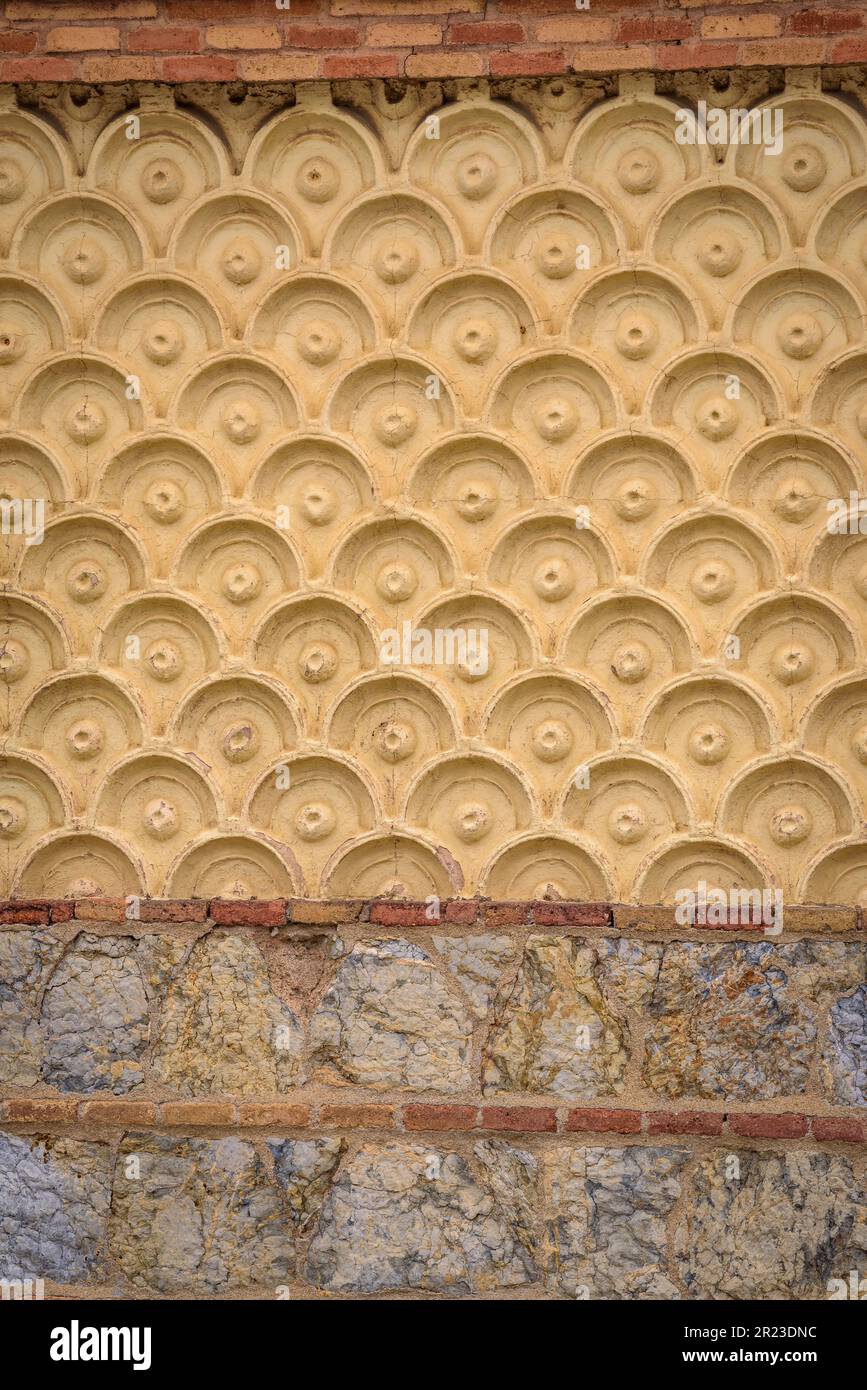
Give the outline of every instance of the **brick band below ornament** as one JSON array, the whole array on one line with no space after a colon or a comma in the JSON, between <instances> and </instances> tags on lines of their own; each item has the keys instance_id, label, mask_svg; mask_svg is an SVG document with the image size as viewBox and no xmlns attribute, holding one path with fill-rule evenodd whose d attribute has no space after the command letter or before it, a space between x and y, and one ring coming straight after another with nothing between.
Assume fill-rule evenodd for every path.
<instances>
[{"instance_id":1,"label":"brick band below ornament","mask_svg":"<svg viewBox=\"0 0 867 1390\"><path fill-rule=\"evenodd\" d=\"M675 931L689 937L697 931L734 931L763 934L761 921L730 920L691 925L678 922L674 906L550 901L501 902L483 898L440 900L438 916L431 916L428 903L388 899L321 900L313 899L134 899L89 897L78 899L0 899L0 926L48 925L71 922L166 924L203 923L222 927L315 925L336 926L357 922L388 928L429 928L444 925L493 928L524 926L536 929L558 927L613 930L626 932ZM864 909L854 906L794 904L785 908L784 931L813 931L832 935L865 930Z\"/></svg>"}]
</instances>

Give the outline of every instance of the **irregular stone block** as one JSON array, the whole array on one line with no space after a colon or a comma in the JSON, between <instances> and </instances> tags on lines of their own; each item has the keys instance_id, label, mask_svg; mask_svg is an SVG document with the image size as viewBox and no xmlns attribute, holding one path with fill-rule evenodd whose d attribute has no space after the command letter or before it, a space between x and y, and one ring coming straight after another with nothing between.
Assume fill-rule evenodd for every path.
<instances>
[{"instance_id":1,"label":"irregular stone block","mask_svg":"<svg viewBox=\"0 0 867 1390\"><path fill-rule=\"evenodd\" d=\"M186 1096L216 1095L261 1096L287 1090L298 1081L303 1034L295 1014L272 992L264 957L255 943L239 935L212 935L197 941L181 969L165 986L153 1062L155 1075L161 1083Z\"/></svg>"},{"instance_id":2,"label":"irregular stone block","mask_svg":"<svg viewBox=\"0 0 867 1390\"><path fill-rule=\"evenodd\" d=\"M670 1276L667 1219L681 1192L681 1173L690 1155L685 1148L643 1146L624 1148L561 1149L547 1155L544 1172L546 1231L543 1259L550 1289L574 1297L605 1298L675 1298L680 1295Z\"/></svg>"},{"instance_id":3,"label":"irregular stone block","mask_svg":"<svg viewBox=\"0 0 867 1390\"><path fill-rule=\"evenodd\" d=\"M46 990L42 1010L45 1049L44 1080L64 1091L86 1092L105 1089L123 1095L142 1082L149 1029L147 999L133 939L81 935L59 963Z\"/></svg>"},{"instance_id":4,"label":"irregular stone block","mask_svg":"<svg viewBox=\"0 0 867 1390\"><path fill-rule=\"evenodd\" d=\"M798 997L796 962L770 943L732 943L718 946L691 942L666 944L658 980L648 1009L652 1022L646 1035L643 1068L644 1085L673 1097L685 1095L739 1099L761 1099L802 1093L807 1087L816 1034L816 1009L810 1000Z\"/></svg>"},{"instance_id":5,"label":"irregular stone block","mask_svg":"<svg viewBox=\"0 0 867 1390\"><path fill-rule=\"evenodd\" d=\"M476 1017L485 1018L499 980L505 971L516 962L519 952L516 941L509 936L485 933L467 937L433 936L434 944L446 960L448 967L468 996Z\"/></svg>"},{"instance_id":6,"label":"irregular stone block","mask_svg":"<svg viewBox=\"0 0 867 1390\"><path fill-rule=\"evenodd\" d=\"M142 937L137 943L137 953L148 998L160 1002L164 1000L167 987L181 966L188 958L193 946L192 942L165 935L149 934Z\"/></svg>"},{"instance_id":7,"label":"irregular stone block","mask_svg":"<svg viewBox=\"0 0 867 1390\"><path fill-rule=\"evenodd\" d=\"M45 931L31 930L0 932L0 1084L31 1086L40 1080L43 1057L43 1035L38 1016L39 998L45 983L63 950L62 943Z\"/></svg>"},{"instance_id":8,"label":"irregular stone block","mask_svg":"<svg viewBox=\"0 0 867 1390\"><path fill-rule=\"evenodd\" d=\"M495 1009L495 1017L484 1052L483 1075L485 1092L524 1091L555 1094L565 1099L580 1099L621 1093L627 1057L624 1029L599 987L599 957L596 949L573 937L535 936L527 941L515 986Z\"/></svg>"},{"instance_id":9,"label":"irregular stone block","mask_svg":"<svg viewBox=\"0 0 867 1390\"><path fill-rule=\"evenodd\" d=\"M789 967L798 967L797 983L805 997L819 1001L852 989L867 980L867 947L858 943L846 943L835 941L803 940L786 944L778 948L781 957Z\"/></svg>"},{"instance_id":10,"label":"irregular stone block","mask_svg":"<svg viewBox=\"0 0 867 1390\"><path fill-rule=\"evenodd\" d=\"M468 1061L472 1024L469 1012L454 995L423 949L403 940L357 944L340 966L311 1021L309 1033L310 1059L327 1081L346 1081L374 1088L404 1086L411 1089L454 1092L470 1084Z\"/></svg>"},{"instance_id":11,"label":"irregular stone block","mask_svg":"<svg viewBox=\"0 0 867 1390\"><path fill-rule=\"evenodd\" d=\"M43 1041L40 1025L32 1010L28 1009L19 996L5 984L0 981L0 1083L18 1086L32 1086L40 1080L43 1055Z\"/></svg>"},{"instance_id":12,"label":"irregular stone block","mask_svg":"<svg viewBox=\"0 0 867 1390\"><path fill-rule=\"evenodd\" d=\"M252 1285L272 1287L284 1282L292 1268L294 1245L279 1191L251 1143L232 1138L213 1140L130 1135L122 1142L115 1169L109 1235L109 1253L134 1285L164 1293L185 1294L239 1290Z\"/></svg>"},{"instance_id":13,"label":"irregular stone block","mask_svg":"<svg viewBox=\"0 0 867 1390\"><path fill-rule=\"evenodd\" d=\"M768 1299L827 1298L827 1281L837 1276L848 1280L850 1270L864 1268L867 1255L867 1194L855 1178L848 1158L802 1150L783 1153L738 1150L736 1155L717 1150L701 1157L688 1187L675 1238L681 1275L690 1295L697 1298Z\"/></svg>"},{"instance_id":14,"label":"irregular stone block","mask_svg":"<svg viewBox=\"0 0 867 1390\"><path fill-rule=\"evenodd\" d=\"M534 1156L501 1140L491 1139L479 1141L472 1152L484 1171L486 1183L499 1206L524 1247L533 1252L538 1244L537 1213L539 1198L538 1164Z\"/></svg>"},{"instance_id":15,"label":"irregular stone block","mask_svg":"<svg viewBox=\"0 0 867 1390\"><path fill-rule=\"evenodd\" d=\"M395 1143L380 1147L366 1146L342 1166L322 1208L318 1228L309 1247L305 1276L314 1284L333 1291L366 1293L405 1289L475 1292L525 1285L537 1277L521 1219L503 1207L495 1194L491 1166L508 1167L508 1160L491 1155L475 1174L466 1160L456 1153L430 1150L421 1146ZM524 1167L524 1155L514 1161Z\"/></svg>"},{"instance_id":16,"label":"irregular stone block","mask_svg":"<svg viewBox=\"0 0 867 1390\"><path fill-rule=\"evenodd\" d=\"M828 1036L823 1057L823 1075L830 1098L834 1103L867 1106L867 984L863 986L838 1000L831 1009Z\"/></svg>"},{"instance_id":17,"label":"irregular stone block","mask_svg":"<svg viewBox=\"0 0 867 1390\"><path fill-rule=\"evenodd\" d=\"M602 977L617 999L626 1009L642 1010L651 997L657 981L664 949L662 945L623 938L613 939L603 939L599 946L602 969Z\"/></svg>"},{"instance_id":18,"label":"irregular stone block","mask_svg":"<svg viewBox=\"0 0 867 1390\"><path fill-rule=\"evenodd\" d=\"M342 1139L326 1138L314 1140L269 1140L268 1145L273 1155L276 1177L287 1196L292 1220L303 1230L318 1212L346 1145Z\"/></svg>"},{"instance_id":19,"label":"irregular stone block","mask_svg":"<svg viewBox=\"0 0 867 1390\"><path fill-rule=\"evenodd\" d=\"M44 1278L67 1284L88 1278L98 1267L109 1207L111 1187L111 1151L107 1144L81 1142L65 1138L43 1139L0 1133L0 1279Z\"/></svg>"}]
</instances>

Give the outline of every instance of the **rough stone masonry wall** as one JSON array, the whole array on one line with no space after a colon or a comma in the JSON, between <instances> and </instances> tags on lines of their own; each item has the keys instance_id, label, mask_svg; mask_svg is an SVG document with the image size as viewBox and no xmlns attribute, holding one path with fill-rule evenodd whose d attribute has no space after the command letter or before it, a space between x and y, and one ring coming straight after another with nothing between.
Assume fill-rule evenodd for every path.
<instances>
[{"instance_id":1,"label":"rough stone masonry wall","mask_svg":"<svg viewBox=\"0 0 867 1390\"><path fill-rule=\"evenodd\" d=\"M391 4L294 2L290 18L243 3L8 3L0 33L0 104L0 373L3 462L17 490L48 501L46 548L3 535L1 876L16 897L0 904L0 1279L45 1280L50 1296L821 1298L867 1265L867 992L865 958L863 559L859 537L823 545L820 505L863 478L864 70L859 6L632 6ZM432 564L498 628L510 659L482 695L408 675L391 687L379 745L371 643L388 601L351 548L366 508L380 520L392 576ZM798 141L779 169L675 152L672 108L702 97L722 105L781 99ZM655 901L703 874L715 882L784 885L786 929L777 937L758 921L687 929ZM378 417L353 417L344 379L366 355L375 369L355 394L409 391L385 431L405 426L429 352L444 371L461 429L425 419L415 444L369 434ZM591 608L613 576L631 576L632 659L613 672L604 627L560 645L564 572ZM723 361L745 371L750 399L729 435L700 406ZM554 414L501 389L510 360L547 347L537 380L560 391ZM442 116L445 171L403 156L427 114ZM303 516L291 562L268 527L285 488ZM385 190L404 245L382 248L374 198ZM144 671L124 666L121 638L140 635L154 659ZM586 286L561 261L579 240L594 248ZM276 168L283 143L313 136L305 167ZM742 668L724 666L719 641L732 625L745 641ZM587 805L566 784L579 752L593 773ZM239 355L257 364L240 401L218 398L239 372ZM541 546L532 568L510 537L521 518ZM258 127L279 129L263 165L246 161ZM276 241L289 247L288 294L268 271ZM425 253L401 299L407 233ZM557 453L570 402L578 401L578 441ZM483 381L468 366L480 337L495 357ZM575 549L574 506L592 513L588 547ZM269 781L280 756L294 778L281 801ZM670 540L658 500L689 518ZM124 396L130 369L145 382L143 403ZM647 906L568 901L575 896L643 899ZM139 116L144 144L125 143L128 115ZM353 234L349 204L368 198ZM478 888L529 901L480 900Z\"/></svg>"},{"instance_id":2,"label":"rough stone masonry wall","mask_svg":"<svg viewBox=\"0 0 867 1390\"><path fill-rule=\"evenodd\" d=\"M7 1277L44 1278L49 1294L286 1297L332 1295L618 1298L824 1298L867 1259L867 996L864 934L852 910L796 908L782 936L769 941L762 926L683 932L670 910L562 903L444 902L434 923L425 904L144 900L138 921L125 920L126 902L12 902L0 907L0 1097L0 1243Z\"/></svg>"}]
</instances>

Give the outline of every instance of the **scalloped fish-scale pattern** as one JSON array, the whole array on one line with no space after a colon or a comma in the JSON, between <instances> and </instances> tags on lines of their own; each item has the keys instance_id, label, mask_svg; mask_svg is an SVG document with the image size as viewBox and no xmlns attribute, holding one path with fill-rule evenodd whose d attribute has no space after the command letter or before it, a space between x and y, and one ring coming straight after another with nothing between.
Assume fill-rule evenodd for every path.
<instances>
[{"instance_id":1,"label":"scalloped fish-scale pattern","mask_svg":"<svg viewBox=\"0 0 867 1390\"><path fill-rule=\"evenodd\" d=\"M682 146L675 138L675 102L637 84L580 114L497 101L475 86L431 115L421 99L347 107L317 83L230 130L231 105L193 108L151 91L131 122L93 97L81 117L100 126L88 140L9 102L0 113L0 451L5 524L0 539L0 892L53 897L81 894L556 897L665 903L683 885L779 887L790 901L867 902L866 534L830 534L828 501L867 491L867 126L859 107L802 86L772 99L784 122L784 148ZM486 660L461 652L459 635L484 633ZM44 505L44 535L26 534L27 505ZM432 661L419 632L443 641Z\"/></svg>"}]
</instances>

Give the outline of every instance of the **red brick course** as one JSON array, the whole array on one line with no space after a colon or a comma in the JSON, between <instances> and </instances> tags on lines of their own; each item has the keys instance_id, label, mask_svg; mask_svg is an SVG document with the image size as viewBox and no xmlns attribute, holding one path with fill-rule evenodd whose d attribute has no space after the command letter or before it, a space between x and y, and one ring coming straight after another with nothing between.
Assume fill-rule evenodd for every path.
<instances>
[{"instance_id":1,"label":"red brick course","mask_svg":"<svg viewBox=\"0 0 867 1390\"><path fill-rule=\"evenodd\" d=\"M762 930L761 925L745 922L687 925L677 923L674 908L661 906L624 906L620 904L536 901L506 902L483 899L442 899L439 904L439 916L429 916L427 903L388 899L291 900L221 899L88 898L78 899L0 899L0 926L35 926L74 921L111 924L158 923L211 923L225 927L304 925L334 926L359 921L398 931L431 930L446 924L487 930L516 927L537 931L555 928L572 933L595 931L674 933L679 939L721 931L743 934ZM786 930L832 936L864 930L864 910L839 906L794 906L786 910Z\"/></svg>"},{"instance_id":2,"label":"red brick course","mask_svg":"<svg viewBox=\"0 0 867 1390\"><path fill-rule=\"evenodd\" d=\"M867 1115L864 1111L844 1116L815 1116L797 1113L782 1113L639 1110L614 1107L571 1109L543 1105L493 1106L453 1103L324 1103L317 1106L298 1101L199 1100L158 1102L114 1097L16 1097L0 1101L0 1123L35 1127L99 1126L126 1129L147 1127L285 1130L307 1129L384 1130L392 1133L467 1134L496 1131L522 1135L558 1135L556 1142L598 1142L593 1135L627 1136L641 1143L670 1137L709 1139L811 1140L817 1143L867 1144ZM618 1144L618 1137L605 1142Z\"/></svg>"},{"instance_id":3,"label":"red brick course","mask_svg":"<svg viewBox=\"0 0 867 1390\"><path fill-rule=\"evenodd\" d=\"M568 1115L565 1127L567 1132L612 1132L622 1134L636 1134L641 1132L641 1112L632 1110L605 1108L572 1109Z\"/></svg>"},{"instance_id":4,"label":"red brick course","mask_svg":"<svg viewBox=\"0 0 867 1390\"><path fill-rule=\"evenodd\" d=\"M171 1127L186 1126L196 1127L233 1126L236 1119L236 1108L234 1103L201 1101L183 1102L164 1102L159 1108L159 1121L162 1125Z\"/></svg>"},{"instance_id":5,"label":"red brick course","mask_svg":"<svg viewBox=\"0 0 867 1390\"><path fill-rule=\"evenodd\" d=\"M682 1111L678 1112L647 1112L647 1134L652 1135L672 1134L714 1136L722 1134L724 1117L722 1113Z\"/></svg>"},{"instance_id":6,"label":"red brick course","mask_svg":"<svg viewBox=\"0 0 867 1390\"><path fill-rule=\"evenodd\" d=\"M340 1104L323 1106L320 1118L321 1124L341 1128L395 1128L395 1112L393 1107L387 1105L371 1104Z\"/></svg>"},{"instance_id":7,"label":"red brick course","mask_svg":"<svg viewBox=\"0 0 867 1390\"><path fill-rule=\"evenodd\" d=\"M405 1129L434 1131L441 1130L470 1130L476 1126L478 1112L476 1107L470 1106L439 1104L414 1104L403 1107L403 1121Z\"/></svg>"},{"instance_id":8,"label":"red brick course","mask_svg":"<svg viewBox=\"0 0 867 1390\"><path fill-rule=\"evenodd\" d=\"M426 905L422 903L393 903L389 901L382 901L372 904L370 911L370 919L371 923L394 927L406 927L431 925L432 920L427 914Z\"/></svg>"},{"instance_id":9,"label":"red brick course","mask_svg":"<svg viewBox=\"0 0 867 1390\"><path fill-rule=\"evenodd\" d=\"M4 1101L0 1106L0 1118L5 1122L27 1124L67 1124L75 1121L78 1104L77 1100L73 1098L17 1098Z\"/></svg>"},{"instance_id":10,"label":"red brick course","mask_svg":"<svg viewBox=\"0 0 867 1390\"><path fill-rule=\"evenodd\" d=\"M511 1107L485 1107L482 1111L481 1128L491 1130L529 1132L556 1132L557 1126L556 1110L546 1107L513 1106Z\"/></svg>"},{"instance_id":11,"label":"red brick course","mask_svg":"<svg viewBox=\"0 0 867 1390\"><path fill-rule=\"evenodd\" d=\"M0 902L0 924L45 925L49 923L52 905L50 900L12 900Z\"/></svg>"},{"instance_id":12,"label":"red brick course","mask_svg":"<svg viewBox=\"0 0 867 1390\"><path fill-rule=\"evenodd\" d=\"M309 1122L309 1108L305 1105L280 1102L273 1103L243 1103L239 1105L239 1122L242 1127L252 1127L305 1128Z\"/></svg>"},{"instance_id":13,"label":"red brick course","mask_svg":"<svg viewBox=\"0 0 867 1390\"><path fill-rule=\"evenodd\" d=\"M801 1138L807 1134L809 1126L809 1118L803 1115L793 1114L728 1114L728 1124L730 1132L746 1137L765 1138Z\"/></svg>"},{"instance_id":14,"label":"red brick course","mask_svg":"<svg viewBox=\"0 0 867 1390\"><path fill-rule=\"evenodd\" d=\"M812 1117L811 1132L814 1139L821 1142L837 1141L841 1142L862 1143L867 1142L867 1120L847 1117Z\"/></svg>"},{"instance_id":15,"label":"red brick course","mask_svg":"<svg viewBox=\"0 0 867 1390\"><path fill-rule=\"evenodd\" d=\"M210 901L209 914L216 924L229 926L260 925L276 926L284 924L287 919L287 905L285 900L249 900L215 899Z\"/></svg>"}]
</instances>

